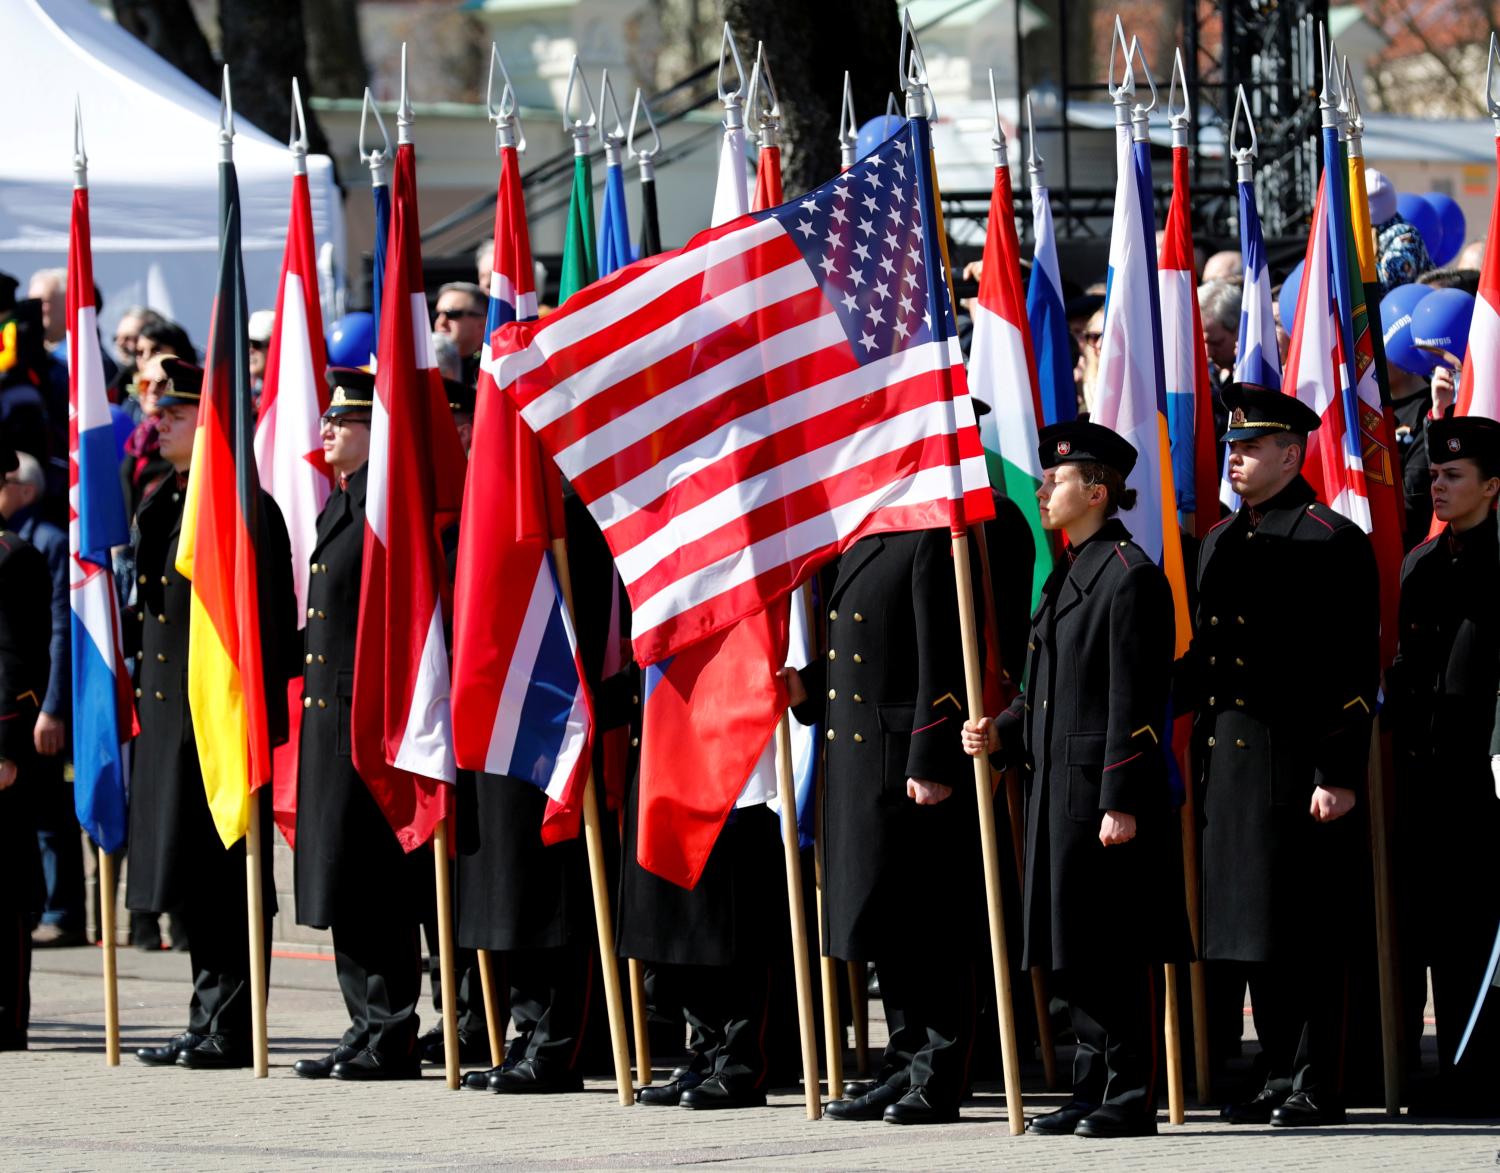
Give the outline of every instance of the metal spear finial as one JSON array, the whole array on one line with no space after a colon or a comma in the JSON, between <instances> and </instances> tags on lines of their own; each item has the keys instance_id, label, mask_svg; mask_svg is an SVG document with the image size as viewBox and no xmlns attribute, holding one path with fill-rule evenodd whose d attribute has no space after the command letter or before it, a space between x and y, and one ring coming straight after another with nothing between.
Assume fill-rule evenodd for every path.
<instances>
[{"instance_id":1,"label":"metal spear finial","mask_svg":"<svg viewBox=\"0 0 1500 1173\"><path fill-rule=\"evenodd\" d=\"M575 156L588 154L590 134L598 121L598 112L576 53L572 59L569 79L566 91L562 117L565 131L573 137ZM582 101L586 104L587 118L572 118L572 112L574 91L581 91Z\"/></svg>"},{"instance_id":2,"label":"metal spear finial","mask_svg":"<svg viewBox=\"0 0 1500 1173\"><path fill-rule=\"evenodd\" d=\"M1028 147L1027 169L1031 186L1036 187L1045 186L1044 157L1037 151L1036 134L1034 123L1032 94L1028 93L1026 99Z\"/></svg>"},{"instance_id":3,"label":"metal spear finial","mask_svg":"<svg viewBox=\"0 0 1500 1173\"><path fill-rule=\"evenodd\" d=\"M1258 140L1255 127L1243 85L1237 87L1234 110L1231 125L1228 145L1237 166L1237 177L1239 182L1250 182L1253 178L1254 161L1258 154ZM1241 147L1237 145L1240 122L1242 112L1250 138L1248 147Z\"/></svg>"},{"instance_id":4,"label":"metal spear finial","mask_svg":"<svg viewBox=\"0 0 1500 1173\"><path fill-rule=\"evenodd\" d=\"M628 134L623 122L607 69L602 70L599 112L600 133L605 149L607 166L620 166L623 158L621 149L627 141ZM611 129L607 124L612 111L614 125Z\"/></svg>"},{"instance_id":5,"label":"metal spear finial","mask_svg":"<svg viewBox=\"0 0 1500 1173\"><path fill-rule=\"evenodd\" d=\"M905 95L906 114L908 118L919 117L931 120L937 116L936 106L929 86L929 76L925 60L912 19L910 8L903 8L903 22L898 61L902 87Z\"/></svg>"},{"instance_id":6,"label":"metal spear finial","mask_svg":"<svg viewBox=\"0 0 1500 1173\"><path fill-rule=\"evenodd\" d=\"M770 66L769 57L765 50L763 42L758 42L756 58L752 70L746 101L746 109L755 120L759 138L759 145L763 148L778 146L781 115L778 96Z\"/></svg>"},{"instance_id":7,"label":"metal spear finial","mask_svg":"<svg viewBox=\"0 0 1500 1173\"><path fill-rule=\"evenodd\" d=\"M993 68L989 68L987 72L992 108L993 120L992 145L994 165L997 169L1008 168L1007 140L1002 127L994 79Z\"/></svg>"},{"instance_id":8,"label":"metal spear finial","mask_svg":"<svg viewBox=\"0 0 1500 1173\"><path fill-rule=\"evenodd\" d=\"M524 132L519 120L516 94L496 44L493 41L487 77L486 94L487 115L495 128L497 153L502 148L511 147L522 153L525 149L526 143ZM497 71L502 83L498 102L494 99Z\"/></svg>"},{"instance_id":9,"label":"metal spear finial","mask_svg":"<svg viewBox=\"0 0 1500 1173\"><path fill-rule=\"evenodd\" d=\"M726 20L721 37L721 48L717 78L717 93L725 111L724 124L727 131L743 128L743 100L745 92L746 76L731 26ZM735 84L733 89L727 88L725 78L726 66L732 62L735 72Z\"/></svg>"},{"instance_id":10,"label":"metal spear finial","mask_svg":"<svg viewBox=\"0 0 1500 1173\"><path fill-rule=\"evenodd\" d=\"M627 151L630 156L638 161L641 181L654 180L654 159L661 149L662 144L660 135L649 105L640 87L636 87L633 101L631 121L627 137ZM635 140L638 117L643 114L653 139L653 145L648 149L636 149Z\"/></svg>"},{"instance_id":11,"label":"metal spear finial","mask_svg":"<svg viewBox=\"0 0 1500 1173\"><path fill-rule=\"evenodd\" d=\"M360 159L370 170L372 187L386 186L388 181L388 167L391 156L391 145L388 133L370 89L366 86L363 96L358 144ZM380 133L383 146L366 149L367 120L372 115Z\"/></svg>"},{"instance_id":12,"label":"metal spear finial","mask_svg":"<svg viewBox=\"0 0 1500 1173\"><path fill-rule=\"evenodd\" d=\"M854 165L856 159L858 126L853 103L850 72L846 70L844 76L843 94L838 135L841 157L841 165L845 170Z\"/></svg>"},{"instance_id":13,"label":"metal spear finial","mask_svg":"<svg viewBox=\"0 0 1500 1173\"><path fill-rule=\"evenodd\" d=\"M408 88L407 45L403 42L401 52L400 77L400 98L397 111L398 145L412 143L410 129L413 122L413 109L410 102Z\"/></svg>"},{"instance_id":14,"label":"metal spear finial","mask_svg":"<svg viewBox=\"0 0 1500 1173\"><path fill-rule=\"evenodd\" d=\"M293 174L305 176L307 169L306 161L309 147L306 120L298 79L294 76L292 80L292 93L290 125L288 148L293 160Z\"/></svg>"},{"instance_id":15,"label":"metal spear finial","mask_svg":"<svg viewBox=\"0 0 1500 1173\"><path fill-rule=\"evenodd\" d=\"M1191 121L1191 107L1180 46L1175 50L1173 68L1166 108L1167 119L1172 131L1172 144L1174 148L1187 146L1188 127ZM1180 83L1182 93L1182 105L1174 109L1173 100Z\"/></svg>"},{"instance_id":16,"label":"metal spear finial","mask_svg":"<svg viewBox=\"0 0 1500 1173\"><path fill-rule=\"evenodd\" d=\"M1494 66L1500 59L1500 48L1497 44L1497 36L1492 30L1486 68L1485 92L1487 109L1494 125L1496 138L1500 138L1500 93L1497 93L1497 83L1500 79Z\"/></svg>"},{"instance_id":17,"label":"metal spear finial","mask_svg":"<svg viewBox=\"0 0 1500 1173\"><path fill-rule=\"evenodd\" d=\"M219 131L219 140L222 162L233 162L233 140L235 136L229 65L223 67L222 74L221 101Z\"/></svg>"},{"instance_id":18,"label":"metal spear finial","mask_svg":"<svg viewBox=\"0 0 1500 1173\"><path fill-rule=\"evenodd\" d=\"M81 101L75 94L74 142L73 165L75 189L87 189L87 169L88 163L85 148L81 114Z\"/></svg>"}]
</instances>

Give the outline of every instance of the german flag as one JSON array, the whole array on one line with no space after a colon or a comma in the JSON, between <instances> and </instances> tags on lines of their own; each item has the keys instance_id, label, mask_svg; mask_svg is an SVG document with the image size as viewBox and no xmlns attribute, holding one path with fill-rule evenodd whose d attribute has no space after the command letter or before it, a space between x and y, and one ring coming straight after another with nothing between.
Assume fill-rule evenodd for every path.
<instances>
[{"instance_id":1,"label":"german flag","mask_svg":"<svg viewBox=\"0 0 1500 1173\"><path fill-rule=\"evenodd\" d=\"M177 571L191 581L188 693L200 765L214 823L226 848L245 835L251 792L272 778L272 749L264 683L257 537L261 532L259 481L253 446L255 421L248 365L248 315L241 250L240 200L231 150L232 121L221 130L220 195L221 255L205 359L201 398L176 563Z\"/></svg>"}]
</instances>

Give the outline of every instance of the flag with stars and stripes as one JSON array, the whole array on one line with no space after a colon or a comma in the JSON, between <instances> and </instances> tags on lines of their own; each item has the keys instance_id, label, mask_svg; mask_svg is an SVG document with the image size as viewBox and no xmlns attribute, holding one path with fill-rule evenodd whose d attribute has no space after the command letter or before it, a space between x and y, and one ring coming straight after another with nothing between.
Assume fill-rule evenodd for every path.
<instances>
[{"instance_id":1,"label":"flag with stars and stripes","mask_svg":"<svg viewBox=\"0 0 1500 1173\"><path fill-rule=\"evenodd\" d=\"M633 642L640 663L653 663L786 595L822 564L867 533L943 526L957 532L994 514L985 465L956 339L938 241L927 125L913 119L866 159L797 202L740 217L698 235L684 249L635 263L575 295L564 308L536 324L510 324L495 337L495 375L598 522L614 554L633 606Z\"/></svg>"}]
</instances>

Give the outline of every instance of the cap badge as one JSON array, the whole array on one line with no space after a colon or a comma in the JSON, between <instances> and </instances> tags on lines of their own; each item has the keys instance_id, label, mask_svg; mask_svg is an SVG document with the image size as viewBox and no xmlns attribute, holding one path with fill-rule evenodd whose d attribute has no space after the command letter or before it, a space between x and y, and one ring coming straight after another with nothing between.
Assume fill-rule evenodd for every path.
<instances>
[{"instance_id":1,"label":"cap badge","mask_svg":"<svg viewBox=\"0 0 1500 1173\"><path fill-rule=\"evenodd\" d=\"M1231 416L1231 426L1238 428L1245 426L1247 418L1243 409L1236 407Z\"/></svg>"},{"instance_id":2,"label":"cap badge","mask_svg":"<svg viewBox=\"0 0 1500 1173\"><path fill-rule=\"evenodd\" d=\"M1071 441L1063 440L1057 443L1056 451L1059 456L1066 456L1070 454L1071 450Z\"/></svg>"},{"instance_id":3,"label":"cap badge","mask_svg":"<svg viewBox=\"0 0 1500 1173\"><path fill-rule=\"evenodd\" d=\"M1458 453L1461 447L1461 443L1459 437L1450 437L1447 441L1447 446L1450 451L1454 453Z\"/></svg>"}]
</instances>

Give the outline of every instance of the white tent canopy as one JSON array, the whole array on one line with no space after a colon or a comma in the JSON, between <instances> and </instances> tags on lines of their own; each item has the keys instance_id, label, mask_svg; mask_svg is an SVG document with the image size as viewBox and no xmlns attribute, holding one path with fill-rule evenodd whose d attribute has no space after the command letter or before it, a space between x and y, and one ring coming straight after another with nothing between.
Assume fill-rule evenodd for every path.
<instances>
[{"instance_id":1,"label":"white tent canopy","mask_svg":"<svg viewBox=\"0 0 1500 1173\"><path fill-rule=\"evenodd\" d=\"M184 325L200 350L205 342L218 258L218 100L82 0L7 0L5 23L6 70L0 72L0 99L11 113L0 131L0 269L25 282L35 269L66 265L71 201L74 95L81 107L88 160L94 273L107 305L100 321L108 331L131 303L147 304ZM250 306L273 305L288 219L292 161L286 147L240 119L234 153L241 198L244 265ZM315 155L307 160L325 315L333 315L329 295L345 274L342 207L329 158Z\"/></svg>"}]
</instances>

